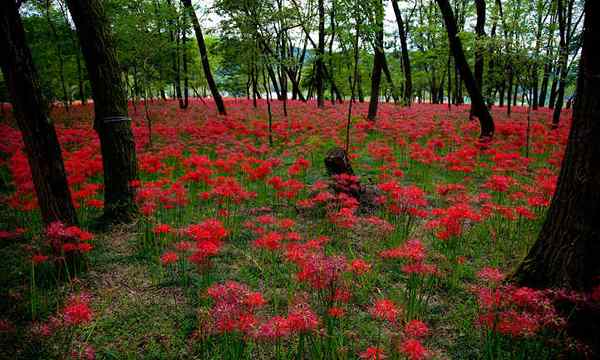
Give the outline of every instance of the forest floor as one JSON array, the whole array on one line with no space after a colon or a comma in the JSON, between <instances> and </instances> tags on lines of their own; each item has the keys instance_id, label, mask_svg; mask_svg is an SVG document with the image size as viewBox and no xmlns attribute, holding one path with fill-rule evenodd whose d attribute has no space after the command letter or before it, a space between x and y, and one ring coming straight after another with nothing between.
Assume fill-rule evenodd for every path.
<instances>
[{"instance_id":1,"label":"forest floor","mask_svg":"<svg viewBox=\"0 0 600 360\"><path fill-rule=\"evenodd\" d=\"M60 256L50 253L49 241L59 235L42 229L19 133L9 118L0 124L0 132L7 141L0 146L2 185L0 211L0 359L96 358L101 359L284 359L321 358L548 359L564 351L571 343L555 325L561 317L549 311L547 293L500 284L519 264L535 239L553 192L568 132L570 113L565 111L561 128L550 131L550 110L515 107L509 118L505 108L493 108L497 134L491 144L478 143L479 122L468 120L469 106L416 104L409 108L381 103L377 122L364 121L368 104L356 104L350 130L350 158L357 177L329 178L323 162L328 149L345 144L347 104L316 108L314 103L288 102L286 117L281 102L272 103L272 144L270 146L266 102L260 99L256 109L249 100L227 99L228 116L216 117L213 105L194 100L185 111L172 101L148 103L149 123L142 104L130 108L140 171L137 200L141 214L133 224L118 226L106 233L96 232L90 227L102 208L101 163L98 140L91 128L93 107L86 105L52 111L82 229L94 232L70 236L90 246L78 248L78 260L66 273ZM375 189L375 203L366 208L340 189L351 189L359 184ZM66 242L71 230L62 228L61 239Z\"/></svg>"}]
</instances>

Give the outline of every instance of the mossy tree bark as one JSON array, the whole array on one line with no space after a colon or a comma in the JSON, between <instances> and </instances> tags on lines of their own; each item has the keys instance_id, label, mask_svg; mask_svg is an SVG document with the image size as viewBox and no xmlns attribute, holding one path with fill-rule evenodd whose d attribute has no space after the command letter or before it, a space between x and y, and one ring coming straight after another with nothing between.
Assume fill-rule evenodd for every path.
<instances>
[{"instance_id":1,"label":"mossy tree bark","mask_svg":"<svg viewBox=\"0 0 600 360\"><path fill-rule=\"evenodd\" d=\"M34 66L30 50L26 44L24 28L15 2L11 0L0 7L0 43L3 49L0 53L0 59L4 78L12 100L14 114L22 135L42 218L46 225L59 220L67 225L78 224L67 180L60 147L54 126L48 114L48 104L41 91L37 72Z\"/></svg>"}]
</instances>

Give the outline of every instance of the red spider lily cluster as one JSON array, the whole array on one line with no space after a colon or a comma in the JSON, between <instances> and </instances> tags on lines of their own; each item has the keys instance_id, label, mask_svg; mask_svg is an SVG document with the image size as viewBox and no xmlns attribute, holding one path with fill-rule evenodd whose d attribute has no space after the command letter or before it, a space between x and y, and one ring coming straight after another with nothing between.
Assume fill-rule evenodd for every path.
<instances>
[{"instance_id":1,"label":"red spider lily cluster","mask_svg":"<svg viewBox=\"0 0 600 360\"><path fill-rule=\"evenodd\" d=\"M195 267L197 276L223 270L216 285L209 275L195 294L207 292L210 302L199 313L201 334L212 339L238 337L259 347L283 341L295 346L301 337L311 337L312 345L361 331L358 321L375 323L390 341L375 341L373 334L351 335L360 338L353 351L362 359L396 358L423 359L434 355L428 337L435 333L436 322L429 319L429 295L442 286L469 287L469 277L455 269L473 267L474 259L459 247L474 239L492 246L523 241L547 208L554 192L569 126L552 131L542 123L550 114L540 109L531 123L530 140L526 138L525 110L517 107L511 119L495 113L497 132L493 142L477 143L478 125L466 120L470 108L415 104L411 109L382 104L380 117L375 123L359 120L352 123L350 157L357 176L345 174L325 178L321 155L325 145L345 146L346 115L334 106L316 111L313 104L289 101L290 117L276 117L272 127L276 145L268 146L268 127L250 101L228 100L228 116L213 117L202 103L193 103L187 111L177 110L174 103L151 105L162 117L152 125L153 144L148 143L149 130L142 114L134 114L132 123L141 177L132 183L141 215L138 230L154 243L151 255L161 274L176 268L181 274ZM555 293L501 285L505 275L498 268L484 267L477 274L487 285L473 289L478 305L477 327L509 337L530 339L564 327L565 320L554 309ZM90 127L76 120L68 127L56 121L74 204L85 219L99 213L103 206L102 165L98 139ZM7 168L14 190L0 198L0 205L29 219L38 216L31 176L18 130L3 123L0 166ZM45 246L31 248L28 258L35 268L67 254L87 254L93 249L91 233L55 222L44 232ZM75 327L95 320L87 300L70 300L53 322ZM0 242L36 232L26 221L0 231ZM257 291L252 291L240 274L257 262ZM374 189L373 209L364 209L359 200L366 184ZM58 114L57 118L89 115L91 108L74 109L73 114ZM585 300L600 302L599 286ZM38 325L40 333L52 333L57 327ZM366 105L357 103L356 113L366 112Z\"/></svg>"}]
</instances>

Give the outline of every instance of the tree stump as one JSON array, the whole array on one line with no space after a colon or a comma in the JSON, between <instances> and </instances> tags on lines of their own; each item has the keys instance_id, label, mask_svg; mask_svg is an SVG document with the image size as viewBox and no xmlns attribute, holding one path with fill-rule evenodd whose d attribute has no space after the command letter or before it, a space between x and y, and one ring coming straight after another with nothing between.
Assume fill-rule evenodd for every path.
<instances>
[{"instance_id":1,"label":"tree stump","mask_svg":"<svg viewBox=\"0 0 600 360\"><path fill-rule=\"evenodd\" d=\"M328 151L324 160L326 169L329 176L339 175L344 174L355 175L351 165L350 160L346 151L339 147L335 147Z\"/></svg>"},{"instance_id":2,"label":"tree stump","mask_svg":"<svg viewBox=\"0 0 600 360\"><path fill-rule=\"evenodd\" d=\"M365 212L371 212L378 207L377 200L381 194L375 185L367 185L361 184L360 180L355 175L347 152L343 148L336 147L328 151L324 160L325 166L328 174L333 180L330 186L333 191L337 193L344 193L357 199L360 205L360 211ZM346 177L342 175L350 175L350 177Z\"/></svg>"}]
</instances>

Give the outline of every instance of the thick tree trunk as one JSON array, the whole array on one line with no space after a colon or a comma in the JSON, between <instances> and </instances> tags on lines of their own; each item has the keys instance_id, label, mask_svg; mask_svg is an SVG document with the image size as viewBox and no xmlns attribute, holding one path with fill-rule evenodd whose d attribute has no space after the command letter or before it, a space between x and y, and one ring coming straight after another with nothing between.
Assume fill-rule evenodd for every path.
<instances>
[{"instance_id":1,"label":"thick tree trunk","mask_svg":"<svg viewBox=\"0 0 600 360\"><path fill-rule=\"evenodd\" d=\"M48 105L41 92L37 72L34 66L30 51L26 44L24 28L14 1L7 1L0 9L0 43L3 49L0 53L0 59L4 78L13 103L13 109L17 123L21 131L43 222L49 224L56 221L60 221L66 224L78 224L66 176L60 147L53 123L48 115Z\"/></svg>"},{"instance_id":2,"label":"thick tree trunk","mask_svg":"<svg viewBox=\"0 0 600 360\"><path fill-rule=\"evenodd\" d=\"M110 30L110 26L101 0L68 0L67 3L75 24L86 63L92 88L95 110L95 116L94 127L99 136L103 161L105 202L103 220L109 223L130 221L136 211L134 199L135 189L130 182L137 179L137 166L135 145L130 122L127 116L127 98L124 89L119 64L116 57L116 50Z\"/></svg>"},{"instance_id":3,"label":"thick tree trunk","mask_svg":"<svg viewBox=\"0 0 600 360\"><path fill-rule=\"evenodd\" d=\"M323 61L325 44L325 15L324 0L318 0L318 19L319 23L318 28L318 44L316 54L316 58L315 77L314 77L317 96L317 101L318 107L322 108L324 105L324 90L323 85L324 69L324 65Z\"/></svg>"},{"instance_id":4,"label":"thick tree trunk","mask_svg":"<svg viewBox=\"0 0 600 360\"><path fill-rule=\"evenodd\" d=\"M211 72L207 51L205 43L200 24L190 0L180 0L188 13L189 19L191 19L193 27L195 32L200 54L203 71L212 95L220 115L226 115L226 111L223 100L219 92Z\"/></svg>"},{"instance_id":5,"label":"thick tree trunk","mask_svg":"<svg viewBox=\"0 0 600 360\"><path fill-rule=\"evenodd\" d=\"M459 70L461 79L464 83L469 93L474 110L474 114L479 118L481 129L480 138L490 138L493 136L495 129L493 120L484 101L483 97L471 71L464 54L461 41L458 35L456 24L453 13L448 0L436 0L442 13L448 34L450 46L456 65Z\"/></svg>"},{"instance_id":6,"label":"thick tree trunk","mask_svg":"<svg viewBox=\"0 0 600 360\"><path fill-rule=\"evenodd\" d=\"M597 258L600 253L600 186L600 109L600 54L594 49L600 41L600 2L587 0L585 4L585 21L583 35L583 47L577 84L577 97L575 101L572 125L555 194L537 241L517 271L514 278L524 285L538 288L559 287L588 291L598 283L597 279L600 274L600 263Z\"/></svg>"},{"instance_id":7,"label":"thick tree trunk","mask_svg":"<svg viewBox=\"0 0 600 360\"><path fill-rule=\"evenodd\" d=\"M411 106L412 101L412 74L409 55L408 51L407 40L407 33L397 1L398 0L392 0L392 4L398 27L401 46L402 62L404 73L405 80L403 96L405 105Z\"/></svg>"}]
</instances>

